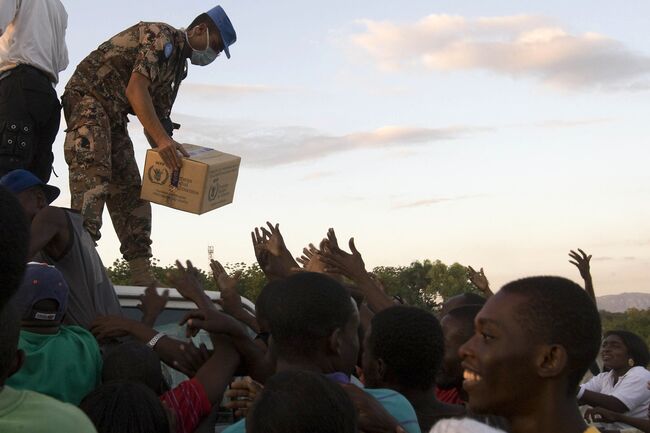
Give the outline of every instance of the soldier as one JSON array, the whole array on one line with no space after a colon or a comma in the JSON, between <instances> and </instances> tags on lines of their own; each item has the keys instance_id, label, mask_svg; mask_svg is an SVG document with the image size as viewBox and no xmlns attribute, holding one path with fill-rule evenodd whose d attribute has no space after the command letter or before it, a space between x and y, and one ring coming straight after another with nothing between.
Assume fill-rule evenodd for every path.
<instances>
[{"instance_id":1,"label":"soldier","mask_svg":"<svg viewBox=\"0 0 650 433\"><path fill-rule=\"evenodd\" d=\"M145 285L156 282L150 268L151 248L151 204L140 199L140 174L134 156L134 148L127 131L127 114L135 114L143 126L150 144L158 150L166 165L172 170L181 169L181 154L187 156L182 146L171 138L172 124L169 116L180 84L187 74L187 58L193 64L203 66L210 64L223 50L230 59L229 46L236 41L236 34L228 17L219 5L199 16L184 31L163 23L141 22L121 32L102 44L80 63L67 85L62 100L67 126L64 152L70 171L69 178L72 208L80 211L84 218L84 226L95 240L99 240L104 204L106 203L121 245L120 251L130 264L132 284Z\"/></svg>"}]
</instances>

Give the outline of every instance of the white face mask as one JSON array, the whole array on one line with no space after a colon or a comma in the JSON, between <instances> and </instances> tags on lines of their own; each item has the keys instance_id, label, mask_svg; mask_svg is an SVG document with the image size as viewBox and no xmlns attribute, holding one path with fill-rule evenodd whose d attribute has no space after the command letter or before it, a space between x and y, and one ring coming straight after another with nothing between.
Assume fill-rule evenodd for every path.
<instances>
[{"instance_id":1,"label":"white face mask","mask_svg":"<svg viewBox=\"0 0 650 433\"><path fill-rule=\"evenodd\" d=\"M192 47L190 43L187 34L187 30L185 33L188 44L192 49L191 59L190 60L192 64L202 66L208 65L212 62L218 57L218 53L213 49L210 46L209 29L206 28L207 40L207 45L205 50L197 50Z\"/></svg>"}]
</instances>

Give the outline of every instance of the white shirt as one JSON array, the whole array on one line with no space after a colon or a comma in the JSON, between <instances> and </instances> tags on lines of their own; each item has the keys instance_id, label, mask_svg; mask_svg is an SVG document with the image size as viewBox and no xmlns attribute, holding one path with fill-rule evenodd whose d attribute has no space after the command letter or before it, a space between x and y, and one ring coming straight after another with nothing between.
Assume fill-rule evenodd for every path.
<instances>
[{"instance_id":1,"label":"white shirt","mask_svg":"<svg viewBox=\"0 0 650 433\"><path fill-rule=\"evenodd\" d=\"M601 373L580 387L583 389L608 395L615 397L628 407L629 411L624 413L627 416L639 418L647 418L650 401L650 391L647 386L650 379L650 372L645 367L637 366L632 368L624 375L619 378L616 384L614 384L614 372Z\"/></svg>"},{"instance_id":2,"label":"white shirt","mask_svg":"<svg viewBox=\"0 0 650 433\"><path fill-rule=\"evenodd\" d=\"M35 67L47 73L55 85L58 81L58 74L68 66L68 54L65 42L65 34L67 26L67 13L60 0L0 0L0 72L10 69L19 64L27 64Z\"/></svg>"},{"instance_id":3,"label":"white shirt","mask_svg":"<svg viewBox=\"0 0 650 433\"><path fill-rule=\"evenodd\" d=\"M444 419L436 422L430 433L505 433L504 431L497 429L468 418L461 419Z\"/></svg>"}]
</instances>

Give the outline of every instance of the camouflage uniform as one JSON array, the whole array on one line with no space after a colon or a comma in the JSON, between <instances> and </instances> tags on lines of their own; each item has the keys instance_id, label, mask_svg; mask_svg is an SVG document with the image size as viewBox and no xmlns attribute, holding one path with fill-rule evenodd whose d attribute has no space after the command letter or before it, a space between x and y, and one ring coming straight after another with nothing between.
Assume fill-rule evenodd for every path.
<instances>
[{"instance_id":1,"label":"camouflage uniform","mask_svg":"<svg viewBox=\"0 0 650 433\"><path fill-rule=\"evenodd\" d=\"M169 116L180 81L184 78L187 62L182 53L186 43L184 32L163 23L147 23L141 22L118 34L101 45L80 63L67 85L62 100L67 125L64 152L69 168L69 179L72 202L70 207L80 211L84 218L84 225L94 239L99 240L104 204L106 203L121 245L120 250L126 260L143 257L151 257L151 203L139 199L141 180L139 170L135 161L133 145L127 133L127 114L134 114L126 95L126 89L132 73L136 71L152 81L149 89L157 115L162 119Z\"/></svg>"}]
</instances>

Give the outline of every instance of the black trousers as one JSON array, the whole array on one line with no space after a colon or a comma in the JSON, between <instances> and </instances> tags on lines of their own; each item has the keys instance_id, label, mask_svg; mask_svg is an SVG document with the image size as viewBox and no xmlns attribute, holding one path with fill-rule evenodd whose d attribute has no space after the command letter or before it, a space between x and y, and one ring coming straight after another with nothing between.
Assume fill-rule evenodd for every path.
<instances>
[{"instance_id":1,"label":"black trousers","mask_svg":"<svg viewBox=\"0 0 650 433\"><path fill-rule=\"evenodd\" d=\"M61 104L48 76L36 68L26 65L19 65L0 81L0 177L12 170L20 168L29 170L47 184L51 174L53 160L52 145L59 129L61 114Z\"/></svg>"}]
</instances>

